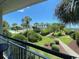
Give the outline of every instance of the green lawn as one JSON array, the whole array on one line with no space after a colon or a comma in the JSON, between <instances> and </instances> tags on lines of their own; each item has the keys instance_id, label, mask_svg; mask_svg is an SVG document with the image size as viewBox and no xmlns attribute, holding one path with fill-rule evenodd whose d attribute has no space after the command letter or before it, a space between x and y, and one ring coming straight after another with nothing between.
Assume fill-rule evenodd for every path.
<instances>
[{"instance_id":1,"label":"green lawn","mask_svg":"<svg viewBox=\"0 0 79 59\"><path fill-rule=\"evenodd\" d=\"M36 44L40 46L44 46L45 44L54 42L53 38L44 36L42 36L42 40L36 43Z\"/></svg>"},{"instance_id":2,"label":"green lawn","mask_svg":"<svg viewBox=\"0 0 79 59\"><path fill-rule=\"evenodd\" d=\"M72 38L70 36L66 35L67 36L62 36L58 38L63 42L68 45L72 40Z\"/></svg>"},{"instance_id":3,"label":"green lawn","mask_svg":"<svg viewBox=\"0 0 79 59\"><path fill-rule=\"evenodd\" d=\"M44 38L40 41L36 43L36 44L40 46L44 46L46 43L50 43L54 42L53 38L44 36L41 37ZM30 48L41 54L49 58L50 59L60 59L60 58L55 56L42 51L38 50L34 48Z\"/></svg>"},{"instance_id":4,"label":"green lawn","mask_svg":"<svg viewBox=\"0 0 79 59\"><path fill-rule=\"evenodd\" d=\"M38 42L34 43L34 44L44 47L44 45L50 43L54 42L54 39L50 37L44 36L42 36L42 40ZM50 59L60 59L60 58L50 54L37 49L30 47L30 49L35 51L40 54L41 54ZM37 59L37 58L36 57L36 59Z\"/></svg>"}]
</instances>

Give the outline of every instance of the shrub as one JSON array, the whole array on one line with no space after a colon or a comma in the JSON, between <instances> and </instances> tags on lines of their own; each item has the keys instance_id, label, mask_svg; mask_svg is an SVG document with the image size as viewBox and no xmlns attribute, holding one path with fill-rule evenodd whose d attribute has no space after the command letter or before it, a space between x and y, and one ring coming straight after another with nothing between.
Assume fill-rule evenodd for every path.
<instances>
[{"instance_id":1,"label":"shrub","mask_svg":"<svg viewBox=\"0 0 79 59\"><path fill-rule=\"evenodd\" d=\"M57 40L55 40L55 44L59 45L59 41Z\"/></svg>"},{"instance_id":2,"label":"shrub","mask_svg":"<svg viewBox=\"0 0 79 59\"><path fill-rule=\"evenodd\" d=\"M32 34L33 34L37 33L32 30L29 30L26 32L27 36L28 36Z\"/></svg>"},{"instance_id":3,"label":"shrub","mask_svg":"<svg viewBox=\"0 0 79 59\"><path fill-rule=\"evenodd\" d=\"M63 36L66 34L63 32L55 32L54 34L56 37Z\"/></svg>"},{"instance_id":4,"label":"shrub","mask_svg":"<svg viewBox=\"0 0 79 59\"><path fill-rule=\"evenodd\" d=\"M75 32L71 34L70 37L75 40L76 38L76 33Z\"/></svg>"},{"instance_id":5,"label":"shrub","mask_svg":"<svg viewBox=\"0 0 79 59\"><path fill-rule=\"evenodd\" d=\"M12 37L15 39L19 39L27 41L28 40L24 35L20 34L16 34Z\"/></svg>"},{"instance_id":6,"label":"shrub","mask_svg":"<svg viewBox=\"0 0 79 59\"><path fill-rule=\"evenodd\" d=\"M50 33L50 30L48 29L45 29L41 30L41 35L45 36L46 35Z\"/></svg>"},{"instance_id":7,"label":"shrub","mask_svg":"<svg viewBox=\"0 0 79 59\"><path fill-rule=\"evenodd\" d=\"M33 30L38 33L40 32L40 28L36 27L33 26Z\"/></svg>"},{"instance_id":8,"label":"shrub","mask_svg":"<svg viewBox=\"0 0 79 59\"><path fill-rule=\"evenodd\" d=\"M3 35L10 37L13 35L7 30L8 29L3 28Z\"/></svg>"},{"instance_id":9,"label":"shrub","mask_svg":"<svg viewBox=\"0 0 79 59\"><path fill-rule=\"evenodd\" d=\"M62 34L63 33L59 32L55 35L58 36L62 36Z\"/></svg>"},{"instance_id":10,"label":"shrub","mask_svg":"<svg viewBox=\"0 0 79 59\"><path fill-rule=\"evenodd\" d=\"M77 44L79 47L79 39L77 39Z\"/></svg>"},{"instance_id":11,"label":"shrub","mask_svg":"<svg viewBox=\"0 0 79 59\"><path fill-rule=\"evenodd\" d=\"M79 32L76 32L76 40L78 47L79 45Z\"/></svg>"},{"instance_id":12,"label":"shrub","mask_svg":"<svg viewBox=\"0 0 79 59\"><path fill-rule=\"evenodd\" d=\"M70 34L74 33L74 31L70 31L70 30L65 33L68 35L72 35Z\"/></svg>"},{"instance_id":13,"label":"shrub","mask_svg":"<svg viewBox=\"0 0 79 59\"><path fill-rule=\"evenodd\" d=\"M70 31L70 30L65 28L64 31L67 36L68 34Z\"/></svg>"},{"instance_id":14,"label":"shrub","mask_svg":"<svg viewBox=\"0 0 79 59\"><path fill-rule=\"evenodd\" d=\"M50 46L54 45L55 43L56 42L52 42L51 44L50 42Z\"/></svg>"},{"instance_id":15,"label":"shrub","mask_svg":"<svg viewBox=\"0 0 79 59\"><path fill-rule=\"evenodd\" d=\"M27 35L28 39L28 41L33 42L37 42L41 40L42 40L42 39L41 35L33 31L28 31Z\"/></svg>"},{"instance_id":16,"label":"shrub","mask_svg":"<svg viewBox=\"0 0 79 59\"><path fill-rule=\"evenodd\" d=\"M27 35L28 31L26 31L22 34L26 37L27 37Z\"/></svg>"},{"instance_id":17,"label":"shrub","mask_svg":"<svg viewBox=\"0 0 79 59\"><path fill-rule=\"evenodd\" d=\"M59 51L59 46L55 44L52 45L52 50L59 52L60 50Z\"/></svg>"}]
</instances>

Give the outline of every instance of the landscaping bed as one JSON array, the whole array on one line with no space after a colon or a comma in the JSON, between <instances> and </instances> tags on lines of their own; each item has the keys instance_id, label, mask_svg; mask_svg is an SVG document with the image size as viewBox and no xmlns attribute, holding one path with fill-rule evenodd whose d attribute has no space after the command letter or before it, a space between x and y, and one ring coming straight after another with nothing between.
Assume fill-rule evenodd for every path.
<instances>
[{"instance_id":1,"label":"landscaping bed","mask_svg":"<svg viewBox=\"0 0 79 59\"><path fill-rule=\"evenodd\" d=\"M77 53L79 54L79 48L77 44L76 45L76 40L73 40L72 42L67 45Z\"/></svg>"},{"instance_id":2,"label":"landscaping bed","mask_svg":"<svg viewBox=\"0 0 79 59\"><path fill-rule=\"evenodd\" d=\"M34 43L36 44L43 47L50 49L51 49L50 44L50 43L54 42L53 38L50 37L42 36L42 40L38 42ZM40 51L40 55L41 54L49 58L50 59L62 59L58 57L51 54L49 54L45 52L38 50L34 48L31 49L34 50L39 53Z\"/></svg>"}]
</instances>

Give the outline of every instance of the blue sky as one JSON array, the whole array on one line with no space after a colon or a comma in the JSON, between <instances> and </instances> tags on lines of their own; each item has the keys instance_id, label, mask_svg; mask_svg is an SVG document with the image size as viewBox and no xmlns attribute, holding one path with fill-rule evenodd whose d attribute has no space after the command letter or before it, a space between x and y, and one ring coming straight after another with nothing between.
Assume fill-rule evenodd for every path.
<instances>
[{"instance_id":1,"label":"blue sky","mask_svg":"<svg viewBox=\"0 0 79 59\"><path fill-rule=\"evenodd\" d=\"M10 25L14 23L21 24L22 18L25 16L30 16L32 19L31 24L35 23L36 22L42 23L40 22L49 23L55 23L59 22L59 21L55 15L55 9L58 4L59 4L60 0L49 0L38 4L36 4L34 5L20 10L7 14L3 16L3 19L7 21ZM79 26L77 25L72 26L74 25L67 25L67 27L75 28L79 28Z\"/></svg>"},{"instance_id":2,"label":"blue sky","mask_svg":"<svg viewBox=\"0 0 79 59\"><path fill-rule=\"evenodd\" d=\"M59 22L56 17L54 13L56 7L59 2L59 0L50 0L37 4L34 5L23 9L21 10L16 11L5 15L4 14L3 19L7 21L7 23L8 21L10 25L13 23L21 24L21 21L24 16L30 16L32 19L31 24L36 23L34 22L39 22L50 23Z\"/></svg>"}]
</instances>

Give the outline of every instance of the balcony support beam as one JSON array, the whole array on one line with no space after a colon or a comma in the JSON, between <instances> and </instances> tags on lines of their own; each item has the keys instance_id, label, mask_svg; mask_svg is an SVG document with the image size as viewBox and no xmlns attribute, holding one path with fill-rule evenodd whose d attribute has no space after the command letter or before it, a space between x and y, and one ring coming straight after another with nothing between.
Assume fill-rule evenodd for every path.
<instances>
[{"instance_id":1,"label":"balcony support beam","mask_svg":"<svg viewBox=\"0 0 79 59\"><path fill-rule=\"evenodd\" d=\"M2 34L2 7L0 5L0 34Z\"/></svg>"}]
</instances>

